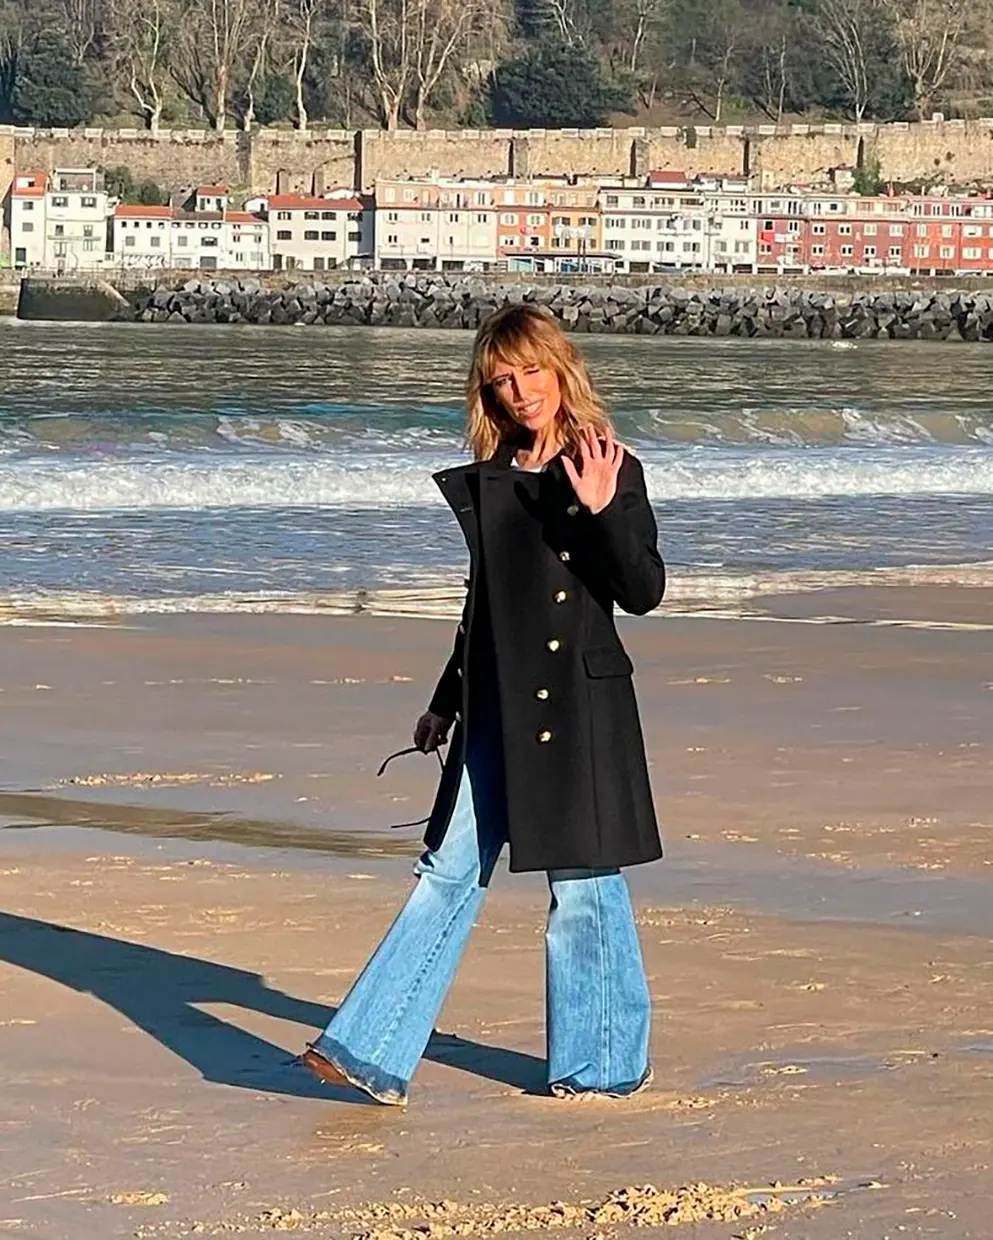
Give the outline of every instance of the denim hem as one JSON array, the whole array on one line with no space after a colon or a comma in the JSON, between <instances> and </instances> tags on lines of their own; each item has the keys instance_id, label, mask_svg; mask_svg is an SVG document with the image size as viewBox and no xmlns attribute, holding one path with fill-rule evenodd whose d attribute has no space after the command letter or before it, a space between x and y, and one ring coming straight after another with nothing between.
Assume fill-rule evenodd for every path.
<instances>
[{"instance_id":1,"label":"denim hem","mask_svg":"<svg viewBox=\"0 0 993 1240\"><path fill-rule=\"evenodd\" d=\"M407 1082L371 1064L363 1062L350 1054L339 1042L322 1035L312 1044L312 1049L332 1063L352 1085L366 1093L384 1105L403 1106L407 1105Z\"/></svg>"},{"instance_id":2,"label":"denim hem","mask_svg":"<svg viewBox=\"0 0 993 1240\"><path fill-rule=\"evenodd\" d=\"M551 1095L557 1098L563 1099L593 1097L620 1098L630 1097L647 1088L652 1082L655 1075L650 1065L645 1073L636 1081L605 1089L596 1089L578 1085L570 1078L550 1083L548 1088Z\"/></svg>"}]
</instances>

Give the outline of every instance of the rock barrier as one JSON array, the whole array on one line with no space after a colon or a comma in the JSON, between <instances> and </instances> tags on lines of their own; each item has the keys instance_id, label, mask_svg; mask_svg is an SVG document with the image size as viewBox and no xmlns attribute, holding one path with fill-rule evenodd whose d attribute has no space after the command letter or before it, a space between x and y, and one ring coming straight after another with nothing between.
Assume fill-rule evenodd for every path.
<instances>
[{"instance_id":1,"label":"rock barrier","mask_svg":"<svg viewBox=\"0 0 993 1240\"><path fill-rule=\"evenodd\" d=\"M274 289L253 278L190 279L179 287L164 285L128 293L129 311L121 316L149 323L368 326L474 329L493 311L506 304L526 302L544 306L571 332L685 336L856 339L993 340L993 293L944 290L854 292L849 295L788 286L716 288L703 292L666 284L630 287L565 284L537 280L532 284L503 284L479 278L421 273L375 273L331 283L305 281Z\"/></svg>"}]
</instances>

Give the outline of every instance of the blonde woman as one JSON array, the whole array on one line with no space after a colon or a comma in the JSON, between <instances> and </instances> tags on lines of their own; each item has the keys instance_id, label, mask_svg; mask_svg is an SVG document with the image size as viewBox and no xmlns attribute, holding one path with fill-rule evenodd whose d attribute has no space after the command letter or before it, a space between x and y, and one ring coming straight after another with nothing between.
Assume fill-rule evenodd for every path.
<instances>
[{"instance_id":1,"label":"blonde woman","mask_svg":"<svg viewBox=\"0 0 993 1240\"><path fill-rule=\"evenodd\" d=\"M546 871L552 894L546 935L548 1084L551 1093L629 1095L649 1083L650 1000L629 893L621 867L654 861L662 854L628 658L615 628L614 604L635 615L649 612L662 600L666 577L640 463L617 441L577 351L550 315L526 303L496 312L477 333L468 384L468 435L475 461L435 476L463 530L471 558L468 594L453 653L413 737L418 749L434 752L454 730L412 895L324 1033L306 1050L302 1061L323 1080L354 1085L384 1104L403 1105L485 894L497 857L509 842L511 871Z\"/></svg>"}]
</instances>

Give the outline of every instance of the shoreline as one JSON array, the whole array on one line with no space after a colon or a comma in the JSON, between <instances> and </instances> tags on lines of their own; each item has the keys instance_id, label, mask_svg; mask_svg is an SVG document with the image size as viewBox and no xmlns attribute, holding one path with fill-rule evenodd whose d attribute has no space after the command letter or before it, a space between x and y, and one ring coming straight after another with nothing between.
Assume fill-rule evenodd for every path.
<instances>
[{"instance_id":1,"label":"shoreline","mask_svg":"<svg viewBox=\"0 0 993 1240\"><path fill-rule=\"evenodd\" d=\"M420 832L387 828L427 811L437 768L412 756L375 778L380 757L404 742L450 646L450 624L366 616L144 616L126 627L0 626L0 1230L25 1240L177 1240L190 1234L264 1236L283 1230L345 1239L408 1240L426 1228L443 1240L543 1232L623 1240L639 1225L681 1224L719 1240L771 1224L783 1240L933 1234L936 1217L954 1216L955 1240L986 1240L993 1094L989 783L993 682L984 662L993 605L988 591L896 588L774 598L768 605L784 623L624 620L620 628L633 658L667 859L628 871L654 1002L654 1089L624 1103L565 1104L543 1095L543 876L499 873L403 1113L319 1086L293 1059L326 1020L403 901ZM827 610L857 615L859 624L810 625L804 619Z\"/></svg>"}]
</instances>

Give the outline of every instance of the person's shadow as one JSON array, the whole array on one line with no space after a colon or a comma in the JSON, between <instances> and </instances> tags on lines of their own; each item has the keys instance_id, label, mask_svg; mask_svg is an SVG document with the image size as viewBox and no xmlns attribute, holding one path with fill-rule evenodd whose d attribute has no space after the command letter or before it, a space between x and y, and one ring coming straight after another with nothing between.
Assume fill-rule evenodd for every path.
<instances>
[{"instance_id":1,"label":"person's shadow","mask_svg":"<svg viewBox=\"0 0 993 1240\"><path fill-rule=\"evenodd\" d=\"M270 989L258 974L201 959L0 911L0 959L102 1000L198 1070L205 1080L237 1087L298 1097L355 1102L369 1101L356 1091L334 1089L315 1080L287 1051L198 1008L197 1004L228 1004L298 1023L315 1033L330 1020L336 1009ZM544 1062L532 1056L435 1032L424 1057L531 1093L544 1091Z\"/></svg>"}]
</instances>

